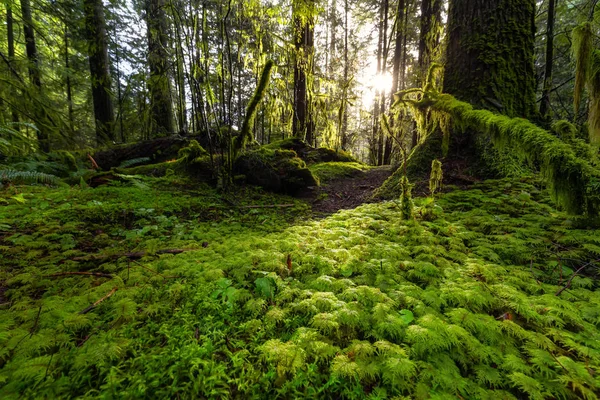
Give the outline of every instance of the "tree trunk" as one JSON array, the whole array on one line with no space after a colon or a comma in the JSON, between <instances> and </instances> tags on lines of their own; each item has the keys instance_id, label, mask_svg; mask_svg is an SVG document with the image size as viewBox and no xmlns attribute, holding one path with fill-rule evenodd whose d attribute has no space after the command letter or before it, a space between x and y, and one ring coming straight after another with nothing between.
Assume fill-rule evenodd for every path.
<instances>
[{"instance_id":1,"label":"tree trunk","mask_svg":"<svg viewBox=\"0 0 600 400\"><path fill-rule=\"evenodd\" d=\"M309 110L309 102L307 76L312 70L312 62L314 47L314 33L312 23L312 18L295 16L294 19L294 41L296 53L296 60L294 68L294 105L293 136L305 139L307 143L312 144L314 140L313 133L314 127L313 118Z\"/></svg>"},{"instance_id":2,"label":"tree trunk","mask_svg":"<svg viewBox=\"0 0 600 400\"><path fill-rule=\"evenodd\" d=\"M102 0L84 0L85 16L85 27L88 45L90 73L94 113L96 128L96 136L98 144L105 145L110 143L115 140L114 131L114 111L111 93L112 89L109 69L108 46L108 41Z\"/></svg>"},{"instance_id":3,"label":"tree trunk","mask_svg":"<svg viewBox=\"0 0 600 400\"><path fill-rule=\"evenodd\" d=\"M168 136L174 129L174 125L173 108L171 96L171 84L169 76L168 32L168 25L167 16L164 9L165 5L165 0L146 0L146 15L148 46L148 63L150 74L147 84L149 89L151 110L150 116L151 136L156 137Z\"/></svg>"},{"instance_id":4,"label":"tree trunk","mask_svg":"<svg viewBox=\"0 0 600 400\"><path fill-rule=\"evenodd\" d=\"M344 61L343 80L344 84L343 97L342 101L344 102L342 109L343 114L342 116L341 133L340 131L341 139L341 150L347 150L349 140L347 131L348 129L348 100L350 88L349 87L348 40L348 32L349 28L348 23L348 15L349 13L348 0L344 0Z\"/></svg>"},{"instance_id":5,"label":"tree trunk","mask_svg":"<svg viewBox=\"0 0 600 400\"><path fill-rule=\"evenodd\" d=\"M395 94L398 90L400 77L400 69L402 61L403 51L403 38L405 35L404 16L405 12L405 0L398 0L395 18L394 29L394 50L392 76L392 86L390 92L390 104L393 104ZM389 139L386 143L384 151L384 164L390 164L391 160L393 145L393 140ZM390 121L390 126L393 127L397 122L392 114Z\"/></svg>"},{"instance_id":6,"label":"tree trunk","mask_svg":"<svg viewBox=\"0 0 600 400\"><path fill-rule=\"evenodd\" d=\"M39 63L39 59L36 44L31 9L30 0L21 0L21 7L24 30L25 45L28 62L28 68L30 80L37 90L38 93L41 97L41 75ZM33 112L36 117L38 126L37 137L40 148L43 152L49 152L50 149L48 127L47 125L48 121L47 115L44 109L37 109ZM38 106L43 108L43 105Z\"/></svg>"},{"instance_id":7,"label":"tree trunk","mask_svg":"<svg viewBox=\"0 0 600 400\"><path fill-rule=\"evenodd\" d=\"M542 118L546 118L551 106L550 101L550 93L552 86L553 59L554 57L554 36L555 14L555 0L549 0L546 37L546 58L544 79L541 104L540 105L540 115Z\"/></svg>"},{"instance_id":8,"label":"tree trunk","mask_svg":"<svg viewBox=\"0 0 600 400\"><path fill-rule=\"evenodd\" d=\"M72 93L71 74L69 70L70 66L69 47L69 34L68 27L65 23L64 30L65 59L66 77L66 89L68 108L68 114L70 134L72 141L74 138L74 114L72 97Z\"/></svg>"},{"instance_id":9,"label":"tree trunk","mask_svg":"<svg viewBox=\"0 0 600 400\"><path fill-rule=\"evenodd\" d=\"M535 82L533 58L535 26L534 22L535 8L535 0L452 0L450 4L449 13L447 59L444 79L445 91L464 101L471 103L476 107L490 109L512 117L532 118L536 115Z\"/></svg>"},{"instance_id":10,"label":"tree trunk","mask_svg":"<svg viewBox=\"0 0 600 400\"><path fill-rule=\"evenodd\" d=\"M6 15L7 37L8 57L8 61L10 65L11 70L14 71L15 66L14 65L15 52L14 41L14 22L12 13L12 9L10 3L6 3ZM15 107L11 106L11 120L16 125L12 128L18 131L19 116L17 111Z\"/></svg>"},{"instance_id":11,"label":"tree trunk","mask_svg":"<svg viewBox=\"0 0 600 400\"><path fill-rule=\"evenodd\" d=\"M434 59L435 52L440 43L440 31L442 4L442 0L422 0L421 5L420 33L419 38L418 69L418 74L417 79L419 86L423 82L429 66Z\"/></svg>"}]
</instances>

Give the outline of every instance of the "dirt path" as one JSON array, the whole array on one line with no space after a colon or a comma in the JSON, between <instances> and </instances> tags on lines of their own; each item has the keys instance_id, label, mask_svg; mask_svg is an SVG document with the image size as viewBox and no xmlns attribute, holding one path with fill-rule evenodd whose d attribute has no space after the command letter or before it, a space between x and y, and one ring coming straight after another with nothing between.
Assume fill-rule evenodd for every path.
<instances>
[{"instance_id":1,"label":"dirt path","mask_svg":"<svg viewBox=\"0 0 600 400\"><path fill-rule=\"evenodd\" d=\"M305 193L302 197L311 203L313 212L316 216L332 214L341 209L352 209L364 203L369 202L373 191L379 187L391 174L391 170L390 166L380 166L355 176L343 178L329 182L323 185L311 193Z\"/></svg>"}]
</instances>

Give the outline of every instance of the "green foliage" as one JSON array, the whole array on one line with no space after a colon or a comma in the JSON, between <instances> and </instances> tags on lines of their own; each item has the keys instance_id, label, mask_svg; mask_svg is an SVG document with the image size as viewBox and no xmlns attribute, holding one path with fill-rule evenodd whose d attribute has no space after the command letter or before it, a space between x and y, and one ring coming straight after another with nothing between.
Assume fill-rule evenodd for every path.
<instances>
[{"instance_id":1,"label":"green foliage","mask_svg":"<svg viewBox=\"0 0 600 400\"><path fill-rule=\"evenodd\" d=\"M591 220L570 217L552 208L548 194L535 179L489 181L440 195L436 200L444 212L421 218L427 200L415 199L414 220L403 220L399 200L365 205L317 220L307 219L306 206L290 198L244 189L224 195L179 177L144 180L149 190L120 185L89 188L7 187L0 192L2 198L20 195L27 203L9 201L0 208L0 398L122 397L127 398L444 398L594 398L600 389L600 299L595 262L573 277L574 272L600 254L600 232L589 225ZM287 210L231 207L241 205L296 203ZM113 277L51 275L77 271L102 272ZM119 289L86 315L79 312L115 288ZM133 263L118 254L146 250L147 255ZM116 255L104 260L77 261L73 258L99 254ZM178 255L156 253L163 248L187 249ZM294 267L291 275L286 263L289 255ZM569 287L556 296L572 276Z\"/></svg>"},{"instance_id":2,"label":"green foliage","mask_svg":"<svg viewBox=\"0 0 600 400\"><path fill-rule=\"evenodd\" d=\"M141 158L136 158L128 160L122 161L118 168L127 168L140 164L145 164L150 162L152 158L146 157L139 157Z\"/></svg>"},{"instance_id":3,"label":"green foliage","mask_svg":"<svg viewBox=\"0 0 600 400\"><path fill-rule=\"evenodd\" d=\"M60 183L60 179L56 176L39 172L31 171L0 170L0 184L36 184L57 185Z\"/></svg>"}]
</instances>

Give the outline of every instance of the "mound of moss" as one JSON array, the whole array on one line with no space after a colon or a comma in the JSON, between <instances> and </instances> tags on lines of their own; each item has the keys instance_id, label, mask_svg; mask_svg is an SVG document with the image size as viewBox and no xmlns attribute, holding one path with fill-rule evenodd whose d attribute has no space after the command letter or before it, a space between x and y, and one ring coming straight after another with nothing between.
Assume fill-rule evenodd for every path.
<instances>
[{"instance_id":1,"label":"mound of moss","mask_svg":"<svg viewBox=\"0 0 600 400\"><path fill-rule=\"evenodd\" d=\"M305 162L297 156L296 152L292 150L274 150L270 148L264 147L257 150L247 152L239 156L234 163L234 173L244 175L247 183L260 186L271 191L292 194L309 187L318 186L318 181L307 167Z\"/></svg>"},{"instance_id":2,"label":"mound of moss","mask_svg":"<svg viewBox=\"0 0 600 400\"><path fill-rule=\"evenodd\" d=\"M330 181L342 178L360 176L370 169L370 167L364 164L356 162L324 162L310 165L309 168L313 175L318 178L320 183L326 183Z\"/></svg>"}]
</instances>

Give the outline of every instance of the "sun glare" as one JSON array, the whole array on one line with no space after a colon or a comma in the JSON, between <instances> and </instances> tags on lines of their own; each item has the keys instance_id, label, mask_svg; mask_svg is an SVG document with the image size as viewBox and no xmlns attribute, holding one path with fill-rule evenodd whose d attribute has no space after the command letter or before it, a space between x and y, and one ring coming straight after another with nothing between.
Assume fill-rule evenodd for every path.
<instances>
[{"instance_id":1,"label":"sun glare","mask_svg":"<svg viewBox=\"0 0 600 400\"><path fill-rule=\"evenodd\" d=\"M388 72L383 74L378 74L374 75L367 79L366 79L362 93L362 98L364 106L371 106L374 100L376 92L383 92L381 91L390 92L392 85L392 76Z\"/></svg>"}]
</instances>

